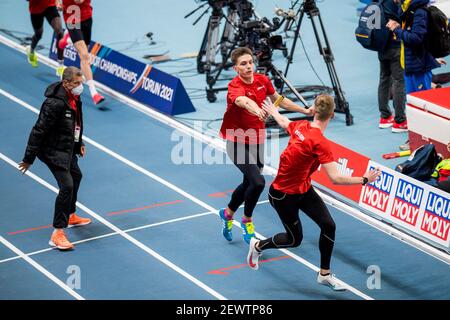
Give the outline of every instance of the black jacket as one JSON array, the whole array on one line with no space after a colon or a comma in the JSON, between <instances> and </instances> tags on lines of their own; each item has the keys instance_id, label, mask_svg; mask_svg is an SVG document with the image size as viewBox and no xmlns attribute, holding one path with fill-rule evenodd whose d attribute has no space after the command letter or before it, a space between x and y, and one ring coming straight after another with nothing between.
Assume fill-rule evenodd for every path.
<instances>
[{"instance_id":1,"label":"black jacket","mask_svg":"<svg viewBox=\"0 0 450 320\"><path fill-rule=\"evenodd\" d=\"M384 10L386 21L388 21L391 19L398 22L398 23L402 23L399 15L400 5L395 3L393 0L383 0L382 5ZM395 36L395 39L392 32L392 36L390 38L387 48L400 48L401 44L401 43L400 39L396 38Z\"/></svg>"},{"instance_id":2,"label":"black jacket","mask_svg":"<svg viewBox=\"0 0 450 320\"><path fill-rule=\"evenodd\" d=\"M72 109L68 102L68 94L60 81L49 86L46 90L45 95L48 98L43 102L38 119L31 131L23 162L31 164L35 161L36 156L45 163L59 167L68 170L72 159L73 153L77 154L81 153L83 127L82 114L82 104L79 99L77 103L77 113ZM79 142L75 143L75 139L74 135L77 118L78 117L81 129Z\"/></svg>"},{"instance_id":3,"label":"black jacket","mask_svg":"<svg viewBox=\"0 0 450 320\"><path fill-rule=\"evenodd\" d=\"M425 8L429 4L430 0L412 0L406 11L400 10L400 17L405 24L405 29L398 28L394 31L398 38L402 40L405 48L404 53L405 69L406 74L414 73L424 73L440 66L432 55L428 52L426 44L428 29L428 13Z\"/></svg>"}]
</instances>

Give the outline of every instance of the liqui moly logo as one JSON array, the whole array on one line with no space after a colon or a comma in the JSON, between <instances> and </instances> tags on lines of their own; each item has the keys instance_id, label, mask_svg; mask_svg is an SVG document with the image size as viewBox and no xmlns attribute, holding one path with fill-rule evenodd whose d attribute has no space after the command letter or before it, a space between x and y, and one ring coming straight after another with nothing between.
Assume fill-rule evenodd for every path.
<instances>
[{"instance_id":1,"label":"liqui moly logo","mask_svg":"<svg viewBox=\"0 0 450 320\"><path fill-rule=\"evenodd\" d=\"M419 212L422 199L424 193L424 189L412 183L402 179L399 179L396 192L393 206L391 216L413 226L415 226Z\"/></svg>"},{"instance_id":2,"label":"liqui moly logo","mask_svg":"<svg viewBox=\"0 0 450 320\"><path fill-rule=\"evenodd\" d=\"M430 192L427 199L424 216L421 226L421 230L439 238L447 242L449 236L450 222L450 198Z\"/></svg>"},{"instance_id":3,"label":"liqui moly logo","mask_svg":"<svg viewBox=\"0 0 450 320\"><path fill-rule=\"evenodd\" d=\"M394 180L394 176L386 172L382 172L378 180L370 184L365 186L363 190L362 201L366 205L386 213L387 206L389 201L389 196L393 187ZM374 167L371 167L370 170L374 169Z\"/></svg>"}]
</instances>

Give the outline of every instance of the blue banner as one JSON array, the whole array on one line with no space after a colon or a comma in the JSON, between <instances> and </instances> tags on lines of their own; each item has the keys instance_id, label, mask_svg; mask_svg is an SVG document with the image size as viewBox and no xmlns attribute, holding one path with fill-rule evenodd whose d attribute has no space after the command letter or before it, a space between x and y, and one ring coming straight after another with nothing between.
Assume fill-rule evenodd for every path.
<instances>
[{"instance_id":1,"label":"blue banner","mask_svg":"<svg viewBox=\"0 0 450 320\"><path fill-rule=\"evenodd\" d=\"M176 115L196 111L182 83L178 78L152 67L111 49L97 42L91 42L89 49L92 60L92 69L94 80L105 85L114 90L148 106L170 115ZM79 67L80 61L76 50L72 45L68 45L64 52L64 64L67 66L75 66ZM54 36L49 56L53 60L57 60L56 39Z\"/></svg>"}]
</instances>

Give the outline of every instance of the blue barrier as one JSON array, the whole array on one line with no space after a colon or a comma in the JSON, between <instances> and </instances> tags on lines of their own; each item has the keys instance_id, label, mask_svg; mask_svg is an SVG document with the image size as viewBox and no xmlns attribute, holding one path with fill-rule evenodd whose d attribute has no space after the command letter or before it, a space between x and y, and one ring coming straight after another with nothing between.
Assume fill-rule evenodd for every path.
<instances>
[{"instance_id":1,"label":"blue barrier","mask_svg":"<svg viewBox=\"0 0 450 320\"><path fill-rule=\"evenodd\" d=\"M170 115L176 115L196 111L180 79L155 68L150 65L145 64L109 48L97 42L90 42L89 51L92 57L92 69L94 80L105 85L114 90L148 106ZM64 52L64 64L67 66L75 66L79 67L80 63L76 49L72 45L68 45ZM57 60L56 39L54 36L52 42L49 57L54 60Z\"/></svg>"}]
</instances>

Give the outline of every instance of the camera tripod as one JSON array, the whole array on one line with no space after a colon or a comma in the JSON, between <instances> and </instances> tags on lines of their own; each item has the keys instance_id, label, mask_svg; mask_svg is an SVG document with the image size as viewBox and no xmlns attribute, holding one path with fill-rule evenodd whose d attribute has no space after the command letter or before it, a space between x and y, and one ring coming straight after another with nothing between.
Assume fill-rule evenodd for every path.
<instances>
[{"instance_id":1,"label":"camera tripod","mask_svg":"<svg viewBox=\"0 0 450 320\"><path fill-rule=\"evenodd\" d=\"M226 3L222 2L214 2L209 5L214 9L208 23L202 42L197 61L197 68L200 73L206 73L206 82L208 86L206 89L207 100L210 102L215 102L217 92L226 91L228 87L214 87L217 82L225 79L219 79L222 71L231 68L232 64L229 60L233 49L237 47L244 46L251 48L254 52L257 64L265 65L272 60L272 50L276 49L282 50L284 55L287 56L287 48L283 46L281 36L271 36L270 33L277 30L281 25L276 17L272 23L266 18L259 18L255 12L253 6L249 0L230 0ZM219 40L220 24L222 17L226 20L221 39ZM278 88L282 85L278 76L274 76L275 84ZM215 62L217 52L221 54L221 62ZM228 13L225 17L222 10L224 6L228 7ZM217 8L217 4L223 7Z\"/></svg>"},{"instance_id":2,"label":"camera tripod","mask_svg":"<svg viewBox=\"0 0 450 320\"><path fill-rule=\"evenodd\" d=\"M240 0L207 0L206 2L185 16L188 17L206 5L208 5L207 9L194 21L193 26L212 8L212 13L208 20L207 27L205 31L197 58L197 71L202 74L206 74L206 81L210 89L215 84L219 77L222 70L227 69L232 66L229 60L230 53L236 46L236 38L238 34L237 26L239 25L239 21L245 13L243 9L239 11L236 3L240 3ZM214 94L207 93L208 101L215 102ZM225 19L225 26L221 29L222 19ZM228 10L226 15L223 13L225 8ZM219 53L220 58L216 58ZM222 34L220 38L220 31ZM251 3L247 3L251 6Z\"/></svg>"},{"instance_id":3,"label":"camera tripod","mask_svg":"<svg viewBox=\"0 0 450 320\"><path fill-rule=\"evenodd\" d=\"M247 21L251 20L254 15L253 6L249 0L208 0L207 2L184 17L186 18L208 3L209 6L197 20L193 24L195 25L201 18L205 14L212 8L212 13L208 21L207 27L205 31L197 59L197 71L202 74L206 74L206 94L208 102L215 102L217 99L216 93L220 91L226 91L228 87L218 88L213 88L219 80L222 71L232 67L230 60L232 50L240 45L244 45L242 39L243 36L240 27ZM225 21L225 26L221 26L223 18ZM224 15L224 9L228 12ZM220 32L222 33L219 40Z\"/></svg>"},{"instance_id":4,"label":"camera tripod","mask_svg":"<svg viewBox=\"0 0 450 320\"><path fill-rule=\"evenodd\" d=\"M287 57L287 63L284 75L285 77L288 72L290 64L292 64L294 52L305 13L311 21L314 32L320 53L323 57L327 67L335 97L336 108L335 112L344 113L346 117L346 125L349 126L353 124L353 117L350 112L349 105L345 98L337 73L334 63L334 58L321 16L320 12L316 4L315 0L304 0L296 14L299 17L295 31L295 35L289 55ZM325 47L323 45L319 32L320 32L323 38ZM297 0L293 7L300 1ZM281 91L284 89L281 86ZM318 23L314 20L317 19Z\"/></svg>"},{"instance_id":5,"label":"camera tripod","mask_svg":"<svg viewBox=\"0 0 450 320\"><path fill-rule=\"evenodd\" d=\"M197 68L199 73L205 73L207 86L206 91L208 102L216 102L218 91L227 91L226 87L219 88L214 87L220 76L221 72L232 66L229 60L232 50L239 46L248 46L254 51L259 73L271 74L276 88L283 94L284 84L288 86L291 92L306 106L304 100L295 88L287 82L286 77L292 62L303 19L306 14L311 21L320 53L323 57L331 80L332 88L326 87L324 91L334 91L336 111L346 115L346 126L353 125L353 117L350 112L349 105L345 98L334 64L334 57L324 27L320 12L314 0L304 0L295 14L276 23L271 24L266 18L253 20L254 13L252 3L248 0L206 0L208 1L189 14L185 18L207 4L213 9L202 43L197 60ZM289 54L287 48L280 44L281 39L272 43L278 36L271 36L270 33L277 30L286 20L285 32L296 23L295 34ZM280 49L287 58L287 64L284 73L273 66L272 61L272 53L273 49ZM227 20L219 41L220 26L222 18ZM268 31L260 32L260 23L264 23L269 27ZM195 24L208 12L209 6L194 23ZM221 53L221 62L216 62L216 53ZM228 7L228 15L224 15L223 11L224 7ZM291 9L296 7L300 0L296 0ZM254 29L251 25L255 25Z\"/></svg>"}]
</instances>

